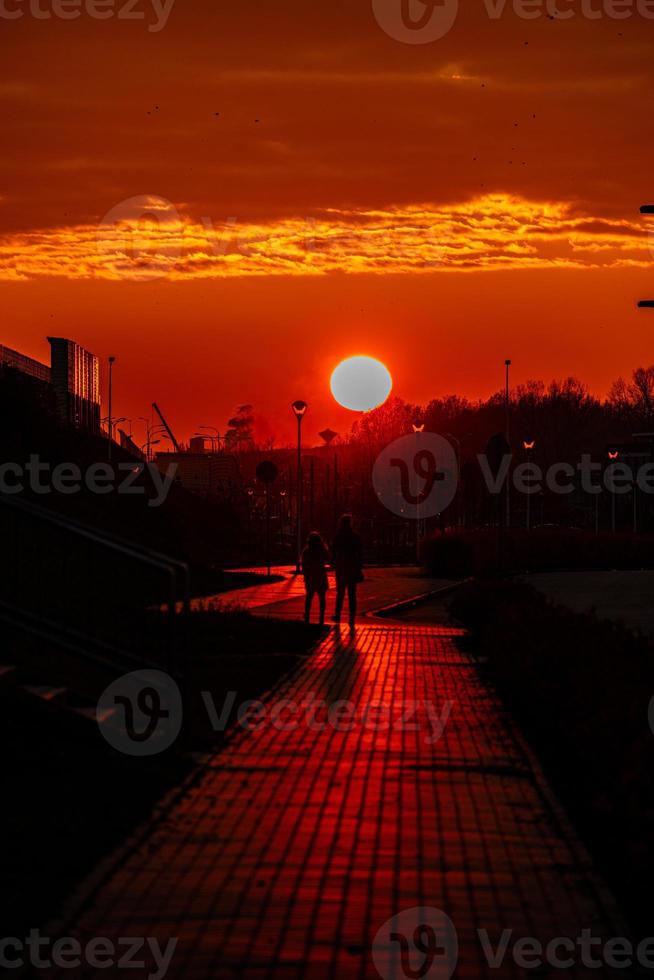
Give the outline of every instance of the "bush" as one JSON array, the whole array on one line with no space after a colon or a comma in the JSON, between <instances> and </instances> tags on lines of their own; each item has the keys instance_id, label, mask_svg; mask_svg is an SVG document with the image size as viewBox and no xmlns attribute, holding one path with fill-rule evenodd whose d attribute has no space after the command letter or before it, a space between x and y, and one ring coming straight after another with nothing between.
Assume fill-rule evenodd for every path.
<instances>
[{"instance_id":1,"label":"bush","mask_svg":"<svg viewBox=\"0 0 654 980\"><path fill-rule=\"evenodd\" d=\"M604 533L597 535L590 531L556 527L536 528L529 532L523 529L512 529L504 533L502 569L517 572L570 569L597 569L654 567L654 539L653 535L613 534ZM471 531L454 531L426 539L423 543L422 554L423 563L429 574L438 577L466 578L473 575L485 576L498 571L499 537L497 527Z\"/></svg>"}]
</instances>

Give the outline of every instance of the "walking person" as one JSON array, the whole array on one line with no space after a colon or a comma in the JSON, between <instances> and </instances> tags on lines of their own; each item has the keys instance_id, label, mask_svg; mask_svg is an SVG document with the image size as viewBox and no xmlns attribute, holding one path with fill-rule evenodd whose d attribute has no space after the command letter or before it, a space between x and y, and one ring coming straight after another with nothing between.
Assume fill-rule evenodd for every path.
<instances>
[{"instance_id":1,"label":"walking person","mask_svg":"<svg viewBox=\"0 0 654 980\"><path fill-rule=\"evenodd\" d=\"M350 628L354 629L357 607L357 585L363 581L363 551L361 538L353 529L351 515L347 514L341 517L333 543L332 554L332 564L335 570L337 591L334 622L339 623L341 617L346 590L348 595L348 607Z\"/></svg>"},{"instance_id":2,"label":"walking person","mask_svg":"<svg viewBox=\"0 0 654 980\"><path fill-rule=\"evenodd\" d=\"M326 602L326 594L328 587L328 582L326 566L329 561L329 553L320 534L314 531L309 534L306 546L302 553L302 570L304 577L306 594L305 607L305 622L310 622L311 611L314 595L318 594L320 625L324 625Z\"/></svg>"}]
</instances>

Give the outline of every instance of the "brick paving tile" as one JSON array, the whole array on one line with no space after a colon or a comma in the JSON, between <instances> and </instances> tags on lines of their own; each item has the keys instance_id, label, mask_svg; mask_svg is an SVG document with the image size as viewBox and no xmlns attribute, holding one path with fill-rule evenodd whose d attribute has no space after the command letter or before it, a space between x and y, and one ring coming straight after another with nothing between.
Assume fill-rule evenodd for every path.
<instances>
[{"instance_id":1,"label":"brick paving tile","mask_svg":"<svg viewBox=\"0 0 654 980\"><path fill-rule=\"evenodd\" d=\"M97 886L67 926L66 936L148 936L180 939L168 977L231 980L364 980L378 976L370 946L384 921L403 910L426 905L446 912L458 932L459 958L455 977L474 979L549 975L519 970L508 956L501 970L488 967L476 930L487 929L494 945L505 928L547 942L556 937L577 938L585 927L606 938L617 935L613 904L492 692L481 680L475 663L457 648L456 631L434 627L366 624L352 634L332 632L296 673L282 681L266 700L268 709L320 699L337 712L337 702L348 699L357 713L348 730L336 730L318 713L318 724L276 727L267 722L235 733L152 829ZM419 703L409 722L401 723L408 702ZM450 973L441 966L426 976L446 980ZM563 971L566 976L585 976L583 968ZM86 970L83 976L108 975L104 970ZM445 721L440 738L436 726L439 716ZM587 975L610 975L594 969Z\"/></svg>"}]
</instances>

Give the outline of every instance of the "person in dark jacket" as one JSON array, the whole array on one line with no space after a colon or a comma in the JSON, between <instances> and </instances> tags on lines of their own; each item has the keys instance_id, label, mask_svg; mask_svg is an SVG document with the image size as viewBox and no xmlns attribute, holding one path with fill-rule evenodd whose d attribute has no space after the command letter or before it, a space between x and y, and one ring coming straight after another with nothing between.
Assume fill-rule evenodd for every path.
<instances>
[{"instance_id":1,"label":"person in dark jacket","mask_svg":"<svg viewBox=\"0 0 654 980\"><path fill-rule=\"evenodd\" d=\"M328 582L326 566L329 561L329 554L320 534L314 531L309 534L306 546L302 554L302 571L304 576L306 593L305 608L305 620L308 624L310 620L313 597L317 592L319 603L320 625L324 625L326 601L326 594L328 587Z\"/></svg>"},{"instance_id":2,"label":"person in dark jacket","mask_svg":"<svg viewBox=\"0 0 654 980\"><path fill-rule=\"evenodd\" d=\"M332 564L335 570L337 591L334 621L338 623L340 621L346 590L348 595L349 626L354 629L357 607L357 586L363 579L363 551L361 537L353 530L351 515L347 514L341 517L333 543L332 554Z\"/></svg>"}]
</instances>

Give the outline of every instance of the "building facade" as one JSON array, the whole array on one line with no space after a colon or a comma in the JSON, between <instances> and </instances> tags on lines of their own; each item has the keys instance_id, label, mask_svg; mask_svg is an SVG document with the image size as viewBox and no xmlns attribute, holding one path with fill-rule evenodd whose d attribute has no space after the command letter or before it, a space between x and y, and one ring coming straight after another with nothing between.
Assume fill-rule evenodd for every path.
<instances>
[{"instance_id":1,"label":"building facade","mask_svg":"<svg viewBox=\"0 0 654 980\"><path fill-rule=\"evenodd\" d=\"M100 432L100 393L99 358L85 349L75 342L64 338L47 337L51 347L51 382L56 394L59 417L77 428Z\"/></svg>"}]
</instances>

